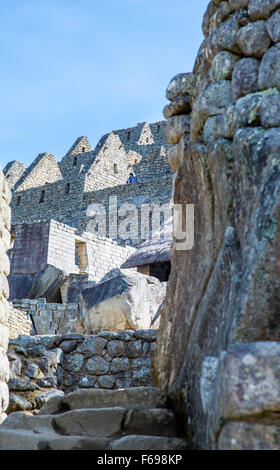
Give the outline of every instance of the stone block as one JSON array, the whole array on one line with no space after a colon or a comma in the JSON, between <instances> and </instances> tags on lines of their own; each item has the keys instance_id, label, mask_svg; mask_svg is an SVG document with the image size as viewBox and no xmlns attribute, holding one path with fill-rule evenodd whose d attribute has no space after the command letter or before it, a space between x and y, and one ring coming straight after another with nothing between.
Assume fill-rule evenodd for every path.
<instances>
[{"instance_id":1,"label":"stone block","mask_svg":"<svg viewBox=\"0 0 280 470\"><path fill-rule=\"evenodd\" d=\"M109 369L109 362L100 356L94 356L86 361L86 365L85 366L88 372L89 371L91 374L96 375L103 375L107 373Z\"/></svg>"},{"instance_id":2,"label":"stone block","mask_svg":"<svg viewBox=\"0 0 280 470\"><path fill-rule=\"evenodd\" d=\"M280 127L280 94L274 94L263 97L261 103L261 112L260 116L261 120L261 125L265 128Z\"/></svg>"},{"instance_id":3,"label":"stone block","mask_svg":"<svg viewBox=\"0 0 280 470\"><path fill-rule=\"evenodd\" d=\"M169 410L161 409L151 409L147 410L134 410L127 418L124 425L124 429L127 434L139 434L145 435L148 430L149 435L153 436L163 436L176 437L178 434L177 421L173 411Z\"/></svg>"},{"instance_id":4,"label":"stone block","mask_svg":"<svg viewBox=\"0 0 280 470\"><path fill-rule=\"evenodd\" d=\"M261 62L259 70L258 79L258 87L262 90L271 88L276 86L280 91L280 70L278 65L280 58L280 44L276 44L276 45L270 48L264 55Z\"/></svg>"},{"instance_id":5,"label":"stone block","mask_svg":"<svg viewBox=\"0 0 280 470\"><path fill-rule=\"evenodd\" d=\"M115 378L112 376L106 375L98 378L98 382L101 388L110 389L114 388L115 382Z\"/></svg>"},{"instance_id":6,"label":"stone block","mask_svg":"<svg viewBox=\"0 0 280 470\"><path fill-rule=\"evenodd\" d=\"M258 89L258 84L259 62L257 59L251 58L243 58L238 61L234 67L232 78L232 98L235 100L247 94L256 92Z\"/></svg>"},{"instance_id":7,"label":"stone block","mask_svg":"<svg viewBox=\"0 0 280 470\"><path fill-rule=\"evenodd\" d=\"M84 339L84 340L82 344L77 348L77 352L82 352L83 354L98 355L103 355L104 349L107 343L107 341L103 338L95 336L89 336Z\"/></svg>"},{"instance_id":8,"label":"stone block","mask_svg":"<svg viewBox=\"0 0 280 470\"><path fill-rule=\"evenodd\" d=\"M166 129L166 135L167 141L171 144L177 144L180 140L182 136L184 133L189 131L190 127L190 116L186 115L180 115L178 116L173 116L168 119Z\"/></svg>"},{"instance_id":9,"label":"stone block","mask_svg":"<svg viewBox=\"0 0 280 470\"><path fill-rule=\"evenodd\" d=\"M118 357L124 355L125 349L125 344L123 341L115 340L111 340L113 341L109 341L107 346L109 353L112 357Z\"/></svg>"},{"instance_id":10,"label":"stone block","mask_svg":"<svg viewBox=\"0 0 280 470\"><path fill-rule=\"evenodd\" d=\"M234 422L230 422L225 424L221 432L218 442L217 450L250 450L248 451L257 450L279 450L280 427L276 425L268 425L260 423Z\"/></svg>"},{"instance_id":11,"label":"stone block","mask_svg":"<svg viewBox=\"0 0 280 470\"><path fill-rule=\"evenodd\" d=\"M83 365L84 361L84 357L82 354L76 353L70 354L65 356L64 361L64 368L69 371L74 373L80 371Z\"/></svg>"},{"instance_id":12,"label":"stone block","mask_svg":"<svg viewBox=\"0 0 280 470\"><path fill-rule=\"evenodd\" d=\"M111 363L110 368L110 372L112 373L116 373L130 369L130 363L128 358L124 357L120 358L114 358Z\"/></svg>"},{"instance_id":13,"label":"stone block","mask_svg":"<svg viewBox=\"0 0 280 470\"><path fill-rule=\"evenodd\" d=\"M165 393L154 387L137 387L135 388L129 388L125 390L105 390L91 389L77 390L65 395L63 401L70 409L79 409L82 402L84 408L98 408L115 407L136 408L140 406L142 408L166 408L167 398Z\"/></svg>"},{"instance_id":14,"label":"stone block","mask_svg":"<svg viewBox=\"0 0 280 470\"><path fill-rule=\"evenodd\" d=\"M116 440L112 443L111 448L113 451L120 450L157 450L161 451L170 450L187 450L187 446L186 442L182 439L177 438L154 436L149 436L129 435Z\"/></svg>"},{"instance_id":15,"label":"stone block","mask_svg":"<svg viewBox=\"0 0 280 470\"><path fill-rule=\"evenodd\" d=\"M274 342L256 342L258 343L240 344L235 344L230 346L225 354L222 354L217 374L221 389L219 401L220 411L220 415L226 418L239 418L243 416L256 415L265 412L276 412L280 411L280 366L279 362L280 352L280 343Z\"/></svg>"},{"instance_id":16,"label":"stone block","mask_svg":"<svg viewBox=\"0 0 280 470\"><path fill-rule=\"evenodd\" d=\"M142 341L140 340L136 341L132 341L127 344L126 353L127 357L130 358L137 358L141 356L142 352Z\"/></svg>"},{"instance_id":17,"label":"stone block","mask_svg":"<svg viewBox=\"0 0 280 470\"><path fill-rule=\"evenodd\" d=\"M259 19L265 19L269 17L273 11L277 9L280 5L280 1L278 0L249 0L248 5L248 11L251 18L255 21Z\"/></svg>"},{"instance_id":18,"label":"stone block","mask_svg":"<svg viewBox=\"0 0 280 470\"><path fill-rule=\"evenodd\" d=\"M268 49L271 41L269 36L267 32L266 26L264 20L253 22L239 29L237 36L237 41L240 48L245 56L261 58Z\"/></svg>"},{"instance_id":19,"label":"stone block","mask_svg":"<svg viewBox=\"0 0 280 470\"><path fill-rule=\"evenodd\" d=\"M64 397L64 392L59 390L51 390L49 391L43 392L37 395L36 395L35 399L36 407L40 409L41 408L51 399L56 401L56 405L59 401L60 404L60 398L62 399L63 395ZM53 401L51 405L50 403L50 407L54 405ZM45 405L45 410L46 410L47 407Z\"/></svg>"},{"instance_id":20,"label":"stone block","mask_svg":"<svg viewBox=\"0 0 280 470\"><path fill-rule=\"evenodd\" d=\"M9 400L8 413L16 414L13 412L17 412L26 411L32 410L33 406L31 402L23 397L24 396L17 395L13 393L10 393Z\"/></svg>"},{"instance_id":21,"label":"stone block","mask_svg":"<svg viewBox=\"0 0 280 470\"><path fill-rule=\"evenodd\" d=\"M182 95L186 95L190 94L192 87L192 83L193 77L191 73L183 73L175 76L170 82L167 88L166 93L166 98L171 101L173 101L178 97Z\"/></svg>"},{"instance_id":22,"label":"stone block","mask_svg":"<svg viewBox=\"0 0 280 470\"><path fill-rule=\"evenodd\" d=\"M96 377L87 375L82 377L79 382L79 387L84 388L91 388L95 386L97 380Z\"/></svg>"},{"instance_id":23,"label":"stone block","mask_svg":"<svg viewBox=\"0 0 280 470\"><path fill-rule=\"evenodd\" d=\"M92 409L83 410L85 409L73 410L59 415L55 415L53 419L54 424L57 430L59 430L60 434L67 434L96 437L109 437L121 433L122 423L126 409L118 407L120 408Z\"/></svg>"}]
</instances>

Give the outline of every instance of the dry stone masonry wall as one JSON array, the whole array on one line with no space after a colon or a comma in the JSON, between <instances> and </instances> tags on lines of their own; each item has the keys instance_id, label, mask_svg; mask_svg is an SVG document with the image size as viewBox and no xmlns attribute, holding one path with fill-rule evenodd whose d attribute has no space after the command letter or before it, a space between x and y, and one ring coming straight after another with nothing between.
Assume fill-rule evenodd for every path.
<instances>
[{"instance_id":1,"label":"dry stone masonry wall","mask_svg":"<svg viewBox=\"0 0 280 470\"><path fill-rule=\"evenodd\" d=\"M161 323L153 369L153 376L157 384L169 391L175 405L184 413L190 448L275 448L279 431L267 399L263 400L262 411L259 403L256 371L262 369L267 353L265 347L256 347L259 342L278 342L280 338L278 318L280 283L279 255L280 191L279 156L280 152L280 93L279 0L211 0L203 20L204 40L200 48L192 73L181 73L172 79L165 94L171 103L163 110L167 121L166 135L171 147L168 154L170 164L176 172L174 191L174 203L192 203L195 207L195 244L192 250L185 253L172 248L172 267L165 304L161 311ZM212 417L207 407L203 411L200 393L201 379L201 366L207 356L205 378L201 383L217 387L213 395L220 398ZM215 383L212 365L217 363L223 350L229 361L221 359L226 376L230 382L232 369L236 370L243 363L235 384L224 390L221 376ZM242 376L251 392L250 399L252 406L250 413L243 412L243 404L234 402ZM270 357L268 366L278 375L277 368ZM274 390L273 380L266 376L267 386ZM279 412L279 402L273 404L273 412ZM261 413L267 413L268 419L261 420ZM223 414L222 403L226 403L226 415ZM272 343L270 349L272 356L274 347ZM251 343L244 346L238 343Z\"/></svg>"},{"instance_id":2,"label":"dry stone masonry wall","mask_svg":"<svg viewBox=\"0 0 280 470\"><path fill-rule=\"evenodd\" d=\"M9 351L10 368L11 372L9 386L11 395L9 408L8 412L19 411L28 411L35 412L42 407L48 398L56 395L60 396L77 388L84 389L88 388L115 389L128 387L151 386L152 382L150 371L151 359L155 348L156 330L124 330L118 333L104 331L94 335L87 336L79 334L28 336L21 335L16 339L10 340Z\"/></svg>"},{"instance_id":3,"label":"dry stone masonry wall","mask_svg":"<svg viewBox=\"0 0 280 470\"><path fill-rule=\"evenodd\" d=\"M0 343L0 424L6 418L6 411L9 401L9 393L7 383L9 379L9 363L6 354L9 338L8 319L10 306L8 302L9 292L7 277L9 273L9 260L6 253L10 246L10 229L11 217L9 205L11 196L9 187L0 168L0 262Z\"/></svg>"}]
</instances>

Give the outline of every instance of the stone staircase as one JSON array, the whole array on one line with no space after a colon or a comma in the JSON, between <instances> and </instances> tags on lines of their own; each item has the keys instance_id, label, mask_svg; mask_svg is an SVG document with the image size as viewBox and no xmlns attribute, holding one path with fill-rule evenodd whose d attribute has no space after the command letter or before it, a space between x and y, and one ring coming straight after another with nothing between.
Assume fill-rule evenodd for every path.
<instances>
[{"instance_id":1,"label":"stone staircase","mask_svg":"<svg viewBox=\"0 0 280 470\"><path fill-rule=\"evenodd\" d=\"M37 416L19 412L11 413L0 427L0 450L162 450L186 450L185 440L180 435L180 426L173 411L167 408L167 396L159 389L152 387L140 387L117 390L97 389L79 389L62 397L57 396L48 400Z\"/></svg>"}]
</instances>

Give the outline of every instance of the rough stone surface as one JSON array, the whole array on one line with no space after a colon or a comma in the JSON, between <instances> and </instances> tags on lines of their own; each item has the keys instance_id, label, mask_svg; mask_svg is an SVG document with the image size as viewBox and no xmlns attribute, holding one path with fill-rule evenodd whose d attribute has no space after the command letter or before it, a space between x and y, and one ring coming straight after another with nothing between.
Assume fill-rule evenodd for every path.
<instances>
[{"instance_id":1,"label":"rough stone surface","mask_svg":"<svg viewBox=\"0 0 280 470\"><path fill-rule=\"evenodd\" d=\"M264 21L261 20L253 23L250 23L246 26L242 27L239 31L237 41L240 48L245 56L261 58L269 47L271 41L266 28Z\"/></svg>"},{"instance_id":2,"label":"rough stone surface","mask_svg":"<svg viewBox=\"0 0 280 470\"><path fill-rule=\"evenodd\" d=\"M260 19L264 19L268 18L273 11L278 7L280 6L280 4L279 0L249 0L248 7L248 11L250 16L254 21Z\"/></svg>"},{"instance_id":3,"label":"rough stone surface","mask_svg":"<svg viewBox=\"0 0 280 470\"><path fill-rule=\"evenodd\" d=\"M267 96L263 97L261 104L261 114L260 118L261 120L261 124L264 128L268 128L279 127L280 125L280 95L269 95L271 96Z\"/></svg>"},{"instance_id":4,"label":"rough stone surface","mask_svg":"<svg viewBox=\"0 0 280 470\"><path fill-rule=\"evenodd\" d=\"M69 409L78 409L83 402L83 408L92 408L119 407L126 407L133 408L139 406L139 402L143 408L164 408L166 405L167 396L161 390L154 388L137 387L135 388L129 388L125 390L107 390L105 394L103 390L78 390L66 395L65 396L63 402L71 408Z\"/></svg>"},{"instance_id":5,"label":"rough stone surface","mask_svg":"<svg viewBox=\"0 0 280 470\"><path fill-rule=\"evenodd\" d=\"M6 415L5 411L7 410L9 402L9 396L7 384L9 377L9 363L6 354L8 343L9 331L8 326L10 311L10 306L7 300L9 296L9 286L6 278L9 274L10 268L10 264L6 253L10 246L10 236L11 212L9 206L11 195L9 186L0 168L0 419L1 423L5 419Z\"/></svg>"},{"instance_id":6,"label":"rough stone surface","mask_svg":"<svg viewBox=\"0 0 280 470\"><path fill-rule=\"evenodd\" d=\"M238 99L239 97L247 95L247 94L256 92L258 89L258 82L259 60L252 58L243 58L237 62L234 68L232 79L232 95L234 99Z\"/></svg>"},{"instance_id":7,"label":"rough stone surface","mask_svg":"<svg viewBox=\"0 0 280 470\"><path fill-rule=\"evenodd\" d=\"M223 51L218 54L214 57L213 63L211 67L211 77L213 81L217 81L229 79L232 77L232 72L235 64L239 58L239 56L228 51Z\"/></svg>"},{"instance_id":8,"label":"rough stone surface","mask_svg":"<svg viewBox=\"0 0 280 470\"><path fill-rule=\"evenodd\" d=\"M125 412L125 408L115 407L117 408L75 410L53 417L53 422L56 429L62 434L67 434L97 437L109 437L121 432L121 428Z\"/></svg>"},{"instance_id":9,"label":"rough stone surface","mask_svg":"<svg viewBox=\"0 0 280 470\"><path fill-rule=\"evenodd\" d=\"M279 436L280 430L279 426L260 424L252 424L244 422L231 422L226 424L221 433L219 440L217 449L220 450L279 450Z\"/></svg>"},{"instance_id":10,"label":"rough stone surface","mask_svg":"<svg viewBox=\"0 0 280 470\"><path fill-rule=\"evenodd\" d=\"M176 438L143 436L126 436L118 440L114 441L110 448L115 451L124 450L182 450L186 450L186 444L184 440Z\"/></svg>"},{"instance_id":11,"label":"rough stone surface","mask_svg":"<svg viewBox=\"0 0 280 470\"><path fill-rule=\"evenodd\" d=\"M126 329L146 329L151 328L151 323L163 300L166 292L166 286L155 278L143 275L136 272L128 274L120 271L116 275L82 291L81 295L84 313L84 322L86 326L86 332L91 334L103 330L114 331L118 331Z\"/></svg>"},{"instance_id":12,"label":"rough stone surface","mask_svg":"<svg viewBox=\"0 0 280 470\"><path fill-rule=\"evenodd\" d=\"M258 80L258 85L259 89L263 90L267 88L276 87L280 90L280 73L278 64L280 59L280 45L276 43L276 45L270 48L264 55L262 59L259 71Z\"/></svg>"},{"instance_id":13,"label":"rough stone surface","mask_svg":"<svg viewBox=\"0 0 280 470\"><path fill-rule=\"evenodd\" d=\"M186 441L181 437L180 424L173 411L165 408L167 398L161 391L151 387L137 389L125 389L113 392L105 389L101 391L93 390L81 394L81 390L60 399L60 403L52 397L44 406L44 410L53 414L44 414L42 409L39 415L33 416L20 412L11 413L0 428L0 450L90 450L97 449L103 451L107 449L114 450L120 449L125 450L186 450ZM80 400L80 406L71 410L69 405L75 405L75 399ZM73 399L68 401L69 396Z\"/></svg>"},{"instance_id":14,"label":"rough stone surface","mask_svg":"<svg viewBox=\"0 0 280 470\"><path fill-rule=\"evenodd\" d=\"M168 393L174 407L182 417L190 449L231 448L230 439L234 439L234 426L242 428L243 420L256 429L251 440L244 437L244 448L266 446L275 447L277 433L265 434L263 441L256 426L278 426L276 406L278 366L272 362L261 367L268 358L264 348L256 360L260 367L255 376L249 365L242 365L241 354L234 363L239 375L230 367L224 375L225 381L239 377L238 385L223 395L222 383L216 380L216 366L224 363L218 358L224 350L224 361L238 342L253 348L250 344L262 342L278 342L280 338L277 317L279 302L279 245L280 201L278 92L279 88L279 44L274 42L277 38L279 0L237 0L229 2L210 1L203 20L204 39L197 56L190 81L193 86L183 94L189 96L192 109L188 144L169 151L178 161L174 178L174 204L194 204L194 244L191 250L179 250L174 241L171 253L172 269L168 284L166 298L162 307L160 325L151 371L154 382ZM219 443L226 431L230 425L233 430L229 440ZM267 400L258 398L261 394L258 382L266 390ZM236 414L225 412L232 404ZM238 449L242 440L236 430ZM231 418L239 423L230 424ZM255 410L252 415L247 406Z\"/></svg>"}]
</instances>

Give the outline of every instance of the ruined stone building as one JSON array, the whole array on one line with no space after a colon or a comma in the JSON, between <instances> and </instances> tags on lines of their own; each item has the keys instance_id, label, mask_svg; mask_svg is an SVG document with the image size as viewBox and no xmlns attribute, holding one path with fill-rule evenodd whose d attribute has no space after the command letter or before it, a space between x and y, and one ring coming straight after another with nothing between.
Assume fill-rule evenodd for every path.
<instances>
[{"instance_id":1,"label":"ruined stone building","mask_svg":"<svg viewBox=\"0 0 280 470\"><path fill-rule=\"evenodd\" d=\"M169 218L172 210L172 173L167 160L168 145L165 136L165 121L152 124L143 123L131 128L114 131L102 137L94 150L86 137L79 137L61 161L57 162L54 156L48 153L41 153L27 169L17 161L7 163L4 173L12 191L12 242L9 252L11 266L9 278L10 300L14 300L15 309L21 307L20 299L46 299L47 304L62 303L68 306L63 328L61 310L56 314L55 309L46 308L48 319L38 323L33 312L33 322L37 332L91 331L80 310L88 310L88 302L83 298L83 308L80 303L80 292L106 280L108 285L113 283L105 278L111 270L120 268L128 258L145 239L141 223L146 217L148 238L151 231L154 212L167 208ZM125 236L121 236L117 226L118 218L123 220L131 206L137 223L131 224ZM109 292L114 296L114 289L107 289L90 302L91 307L104 301ZM165 268L158 261L156 268L160 266L155 277L167 281L166 273L162 279L161 273ZM152 316L159 306L158 301L149 315L150 320L137 325L148 327ZM126 184L131 171L138 178L136 183ZM100 236L100 229L101 223L104 229ZM69 323L70 316L77 319ZM137 269L126 271L128 275ZM30 304L24 302L24 310ZM97 216L100 222L95 223ZM107 323L101 322L104 328ZM103 312L103 320L107 315Z\"/></svg>"},{"instance_id":2,"label":"ruined stone building","mask_svg":"<svg viewBox=\"0 0 280 470\"><path fill-rule=\"evenodd\" d=\"M7 310L9 262L5 253L10 247L11 271L10 288L30 297L15 300L13 308L29 313L36 336L21 335L10 342L10 410L41 410L35 417L11 413L0 428L0 448L60 449L64 448L145 449L280 450L280 335L279 320L280 292L279 232L280 216L280 0L211 0L202 21L204 38L192 71L180 73L171 79L165 95L170 102L163 110L167 123L146 124L105 136L92 153L85 137L78 140L58 165L50 154L41 154L26 171L17 161L8 165L4 171L12 189L13 249L9 244L9 191L3 177L0 221L2 237L0 241L2 294L0 302L0 399L2 418L8 405L8 371L6 353L9 320ZM178 250L175 235L160 241L143 241L136 232L130 241L107 236L101 241L110 245L110 263L97 269L94 262L101 246L100 261L104 264L104 248L94 231L88 231L89 204L102 202L106 207L106 220L114 219L106 201L113 192L119 203L132 201L138 206L152 200L155 204L194 205L194 247L189 250ZM126 185L127 172L132 168L139 177L138 185ZM66 238L70 239L64 252L55 244L56 237ZM172 265L167 284L156 277L161 277L168 262ZM24 256L31 238L34 242L34 257ZM102 407L102 424L97 434L98 409ZM48 181L42 180L42 167L48 168ZM58 387L48 399L41 392ZM113 249L118 262L111 263ZM136 329L143 320L145 329ZM174 173L167 168L166 157ZM65 331L73 324L70 334ZM115 170L122 173L117 179Z\"/></svg>"}]
</instances>

